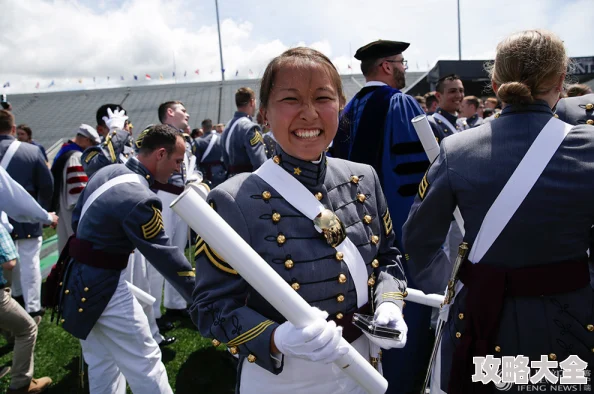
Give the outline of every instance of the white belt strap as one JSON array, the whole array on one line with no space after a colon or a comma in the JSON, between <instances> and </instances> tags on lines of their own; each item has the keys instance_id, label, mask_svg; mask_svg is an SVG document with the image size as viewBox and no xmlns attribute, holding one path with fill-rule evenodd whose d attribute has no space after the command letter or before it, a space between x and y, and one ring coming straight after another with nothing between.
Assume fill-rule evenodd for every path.
<instances>
[{"instance_id":1,"label":"white belt strap","mask_svg":"<svg viewBox=\"0 0 594 394\"><path fill-rule=\"evenodd\" d=\"M225 149L228 155L230 155L230 144L231 138L238 125L241 123L246 123L246 121L249 122L249 118L245 117L240 117L242 118L237 119L229 131L229 132L226 137L225 145Z\"/></svg>"},{"instance_id":2,"label":"white belt strap","mask_svg":"<svg viewBox=\"0 0 594 394\"><path fill-rule=\"evenodd\" d=\"M83 206L79 220L80 224L86 212L93 202L104 193L111 188L117 185L124 183L138 183L147 185L147 182L144 178L137 174L126 174L115 177L102 185L98 188L88 197Z\"/></svg>"},{"instance_id":3,"label":"white belt strap","mask_svg":"<svg viewBox=\"0 0 594 394\"><path fill-rule=\"evenodd\" d=\"M307 217L312 220L325 208L314 196L309 190L279 166L269 159L254 172L280 194L291 205ZM360 307L368 303L367 270L364 260L357 248L347 236L343 242L335 248L339 252L343 253L345 262L354 281L357 297L357 306Z\"/></svg>"},{"instance_id":4,"label":"white belt strap","mask_svg":"<svg viewBox=\"0 0 594 394\"><path fill-rule=\"evenodd\" d=\"M472 263L477 263L481 260L500 234L532 188L573 126L552 117L539 134L504 187L487 213L483 221L470 252L469 259Z\"/></svg>"},{"instance_id":5,"label":"white belt strap","mask_svg":"<svg viewBox=\"0 0 594 394\"><path fill-rule=\"evenodd\" d=\"M201 163L204 161L205 157L206 158L213 148L218 138L218 135L214 133L213 133L208 145L203 155L202 154Z\"/></svg>"},{"instance_id":6,"label":"white belt strap","mask_svg":"<svg viewBox=\"0 0 594 394\"><path fill-rule=\"evenodd\" d=\"M459 130L453 125L449 121L449 120L442 115L436 112L432 115L433 117L438 119L451 129L453 133L457 133Z\"/></svg>"},{"instance_id":7,"label":"white belt strap","mask_svg":"<svg viewBox=\"0 0 594 394\"><path fill-rule=\"evenodd\" d=\"M7 169L8 165L9 165L15 153L20 146L21 142L17 140L14 140L9 146L0 162L0 166L1 166L5 169Z\"/></svg>"}]
</instances>

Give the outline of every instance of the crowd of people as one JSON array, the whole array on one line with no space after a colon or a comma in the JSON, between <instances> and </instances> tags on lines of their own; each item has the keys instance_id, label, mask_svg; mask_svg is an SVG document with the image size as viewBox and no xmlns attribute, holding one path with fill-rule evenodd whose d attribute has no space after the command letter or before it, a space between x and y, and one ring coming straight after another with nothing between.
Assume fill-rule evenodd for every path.
<instances>
[{"instance_id":1,"label":"crowd of people","mask_svg":"<svg viewBox=\"0 0 594 394\"><path fill-rule=\"evenodd\" d=\"M16 124L9 107L0 111L0 210L5 212L0 230L0 330L14 346L12 370L5 366L0 375L12 373L9 393L38 393L52 384L49 377L33 379L33 358L37 327L46 306L64 329L79 340L88 369L90 393L125 393L127 384L134 393L172 393L160 349L176 341L164 334L174 326L166 316L190 316L203 337L212 339L213 346L224 344L237 363L237 393L364 393L364 389L334 363L349 352L358 352L388 380L388 394L417 393L428 387L432 393L498 392L494 385L473 381L473 357L523 355L534 361L560 361L576 355L590 366L594 359L594 295L589 274L594 191L591 158L594 153L594 95L582 87L564 86L569 62L562 41L552 33L533 29L508 36L499 45L490 73L495 97L465 96L463 81L455 74L440 78L435 91L415 98L404 94L407 42L379 40L359 48L356 55L367 83L347 104L338 70L326 56L310 48L291 48L272 60L263 74L259 99L251 88L240 88L235 94L236 112L225 126L204 118L199 129L190 130L188 112L182 101L166 101L155 109L160 123L148 126L133 139L128 112L119 104L104 104L96 112L96 127L82 123L49 164L45 152L33 144L31 128ZM198 234L194 239L183 217L169 207L189 187L201 190L208 204L270 265L288 286L312 306L315 319L302 326L289 321ZM57 227L61 255L46 282L45 298L41 299L40 249L42 224ZM431 161L411 120L425 115L441 152ZM448 286L448 294L440 312L423 302L407 300L409 290L441 295ZM370 315L373 323L391 335L359 329L352 321L357 314ZM188 246L194 246L194 256L183 256ZM464 223L452 221L458 208Z\"/></svg>"}]
</instances>

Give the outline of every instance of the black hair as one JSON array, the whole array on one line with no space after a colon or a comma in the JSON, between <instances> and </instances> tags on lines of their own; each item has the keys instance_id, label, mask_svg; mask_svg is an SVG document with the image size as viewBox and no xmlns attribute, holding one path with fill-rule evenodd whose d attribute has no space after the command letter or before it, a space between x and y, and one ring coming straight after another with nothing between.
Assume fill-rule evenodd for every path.
<instances>
[{"instance_id":1,"label":"black hair","mask_svg":"<svg viewBox=\"0 0 594 394\"><path fill-rule=\"evenodd\" d=\"M108 111L106 110L111 109L112 111L119 110L123 110L125 111L123 107L121 105L115 104L105 104L100 107L99 108L96 113L96 119L97 125L104 126L106 126L105 122L102 117L108 117Z\"/></svg>"},{"instance_id":2,"label":"black hair","mask_svg":"<svg viewBox=\"0 0 594 394\"><path fill-rule=\"evenodd\" d=\"M448 81L461 80L461 79L458 75L454 74L450 74L442 77L438 80L436 87L436 91L442 93L444 93L444 82Z\"/></svg>"},{"instance_id":3,"label":"black hair","mask_svg":"<svg viewBox=\"0 0 594 394\"><path fill-rule=\"evenodd\" d=\"M169 156L174 151L178 137L182 137L178 130L168 125L160 124L149 127L146 131L142 140L142 143L139 149L139 154L149 154L158 149L165 148Z\"/></svg>"}]
</instances>

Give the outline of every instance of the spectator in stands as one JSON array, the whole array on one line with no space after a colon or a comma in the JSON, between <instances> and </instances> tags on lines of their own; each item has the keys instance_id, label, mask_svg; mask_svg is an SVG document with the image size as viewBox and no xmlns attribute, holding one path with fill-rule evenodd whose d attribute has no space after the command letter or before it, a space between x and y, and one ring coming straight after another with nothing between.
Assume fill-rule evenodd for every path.
<instances>
[{"instance_id":1,"label":"spectator in stands","mask_svg":"<svg viewBox=\"0 0 594 394\"><path fill-rule=\"evenodd\" d=\"M465 129L465 127L458 118L457 113L460 109L460 106L464 97L464 86L459 76L452 74L443 77L439 79L436 88L436 96L439 101L439 105L434 114L428 118L434 133L439 142L451 135Z\"/></svg>"},{"instance_id":2,"label":"spectator in stands","mask_svg":"<svg viewBox=\"0 0 594 394\"><path fill-rule=\"evenodd\" d=\"M429 112L428 111L425 98L422 96L416 96L414 97L418 103L425 113Z\"/></svg>"},{"instance_id":3,"label":"spectator in stands","mask_svg":"<svg viewBox=\"0 0 594 394\"><path fill-rule=\"evenodd\" d=\"M204 132L202 128L196 128L192 130L191 135L191 136L194 140L203 136L204 134Z\"/></svg>"},{"instance_id":4,"label":"spectator in stands","mask_svg":"<svg viewBox=\"0 0 594 394\"><path fill-rule=\"evenodd\" d=\"M215 128L217 132L217 133L222 134L224 130L225 126L225 125L226 124L220 123L216 125Z\"/></svg>"},{"instance_id":5,"label":"spectator in stands","mask_svg":"<svg viewBox=\"0 0 594 394\"><path fill-rule=\"evenodd\" d=\"M100 140L98 133L93 127L82 123L77 130L74 138L63 145L56 155L51 169L54 179L54 192L51 209L57 212L62 219L59 224L57 229L58 235L58 244L60 252L64 247L69 237L73 235L72 222L72 214L81 192L85 188L88 178L83 169L81 160L82 152L89 147L99 144Z\"/></svg>"},{"instance_id":6,"label":"spectator in stands","mask_svg":"<svg viewBox=\"0 0 594 394\"><path fill-rule=\"evenodd\" d=\"M476 96L465 96L460 106L460 116L464 118L463 123L466 128L471 128L476 127L482 124L484 120L477 114L480 101Z\"/></svg>"},{"instance_id":7,"label":"spectator in stands","mask_svg":"<svg viewBox=\"0 0 594 394\"><path fill-rule=\"evenodd\" d=\"M591 88L587 85L581 84L574 84L569 86L566 90L567 97L573 97L582 96L587 94L591 94L592 92Z\"/></svg>"},{"instance_id":8,"label":"spectator in stands","mask_svg":"<svg viewBox=\"0 0 594 394\"><path fill-rule=\"evenodd\" d=\"M438 106L438 100L436 95L434 91L433 92L429 92L424 95L425 101L426 101L427 113L428 115L432 115L436 110Z\"/></svg>"},{"instance_id":9,"label":"spectator in stands","mask_svg":"<svg viewBox=\"0 0 594 394\"><path fill-rule=\"evenodd\" d=\"M11 291L7 286L2 274L2 268L9 271L15 267L15 261L18 257L13 242L4 227L0 225L0 317L0 329L9 333L8 342L14 344L11 381L7 393L40 393L51 384L52 380L48 376L37 379L32 378L34 366L34 349L37 337L37 326L41 320L41 316L31 317L26 312L11 296ZM2 197L0 201L0 210L22 222L42 222L55 228L59 218L53 213L48 213L36 202L24 188L8 175L4 168L0 167L0 193Z\"/></svg>"},{"instance_id":10,"label":"spectator in stands","mask_svg":"<svg viewBox=\"0 0 594 394\"><path fill-rule=\"evenodd\" d=\"M32 130L28 125L24 124L17 125L17 139L22 142L26 142L36 146L41 150L47 164L48 158L44 147L40 144L36 142L32 139Z\"/></svg>"},{"instance_id":11,"label":"spectator in stands","mask_svg":"<svg viewBox=\"0 0 594 394\"><path fill-rule=\"evenodd\" d=\"M251 119L256 113L257 105L254 91L251 88L243 87L237 90L235 94L235 99L237 110L225 129L221 136L221 143L223 147L223 161L228 171L228 177L244 172L252 172L262 165L267 159L261 133L261 127Z\"/></svg>"},{"instance_id":12,"label":"spectator in stands","mask_svg":"<svg viewBox=\"0 0 594 394\"><path fill-rule=\"evenodd\" d=\"M53 191L53 179L50 171L39 148L16 140L14 136L17 132L13 114L5 110L0 110L0 161L10 176L22 186L46 209L50 208ZM42 242L42 232L41 223L22 223L11 219L10 223L13 227L12 235L18 248L19 258L18 263L13 273L12 291L14 296L23 296L25 308L30 315L35 316L43 314L41 306L41 290L40 253Z\"/></svg>"}]
</instances>

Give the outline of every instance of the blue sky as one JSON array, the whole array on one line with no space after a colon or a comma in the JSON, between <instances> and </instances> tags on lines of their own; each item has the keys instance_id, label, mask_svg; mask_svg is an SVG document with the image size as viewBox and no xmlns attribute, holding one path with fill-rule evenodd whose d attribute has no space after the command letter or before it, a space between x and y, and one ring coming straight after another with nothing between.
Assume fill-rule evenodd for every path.
<instances>
[{"instance_id":1,"label":"blue sky","mask_svg":"<svg viewBox=\"0 0 594 394\"><path fill-rule=\"evenodd\" d=\"M138 75L142 84L145 73L151 74L153 83L171 83L174 56L178 78L187 70L186 81L213 80L219 78L218 49L214 0L4 0L0 23L3 27L0 33L0 84L10 80L9 93L44 90L52 79L56 81L53 89L86 89L130 84L133 75ZM219 0L219 10L221 15L226 78L234 78L237 70L239 78L256 78L270 59L290 47L301 45L313 46L329 56L341 72L349 73L348 64L357 72L360 67L352 55L358 47L379 38L411 42L411 46L404 54L412 70L425 70L438 59L456 59L458 55L456 0L303 0L295 1L251 0ZM593 0L461 0L463 59L488 59L493 57L497 42L510 33L523 29L544 28L553 31L563 39L571 56L594 56L594 24L590 22ZM158 81L161 72L165 80ZM34 89L38 81L41 89Z\"/></svg>"}]
</instances>

